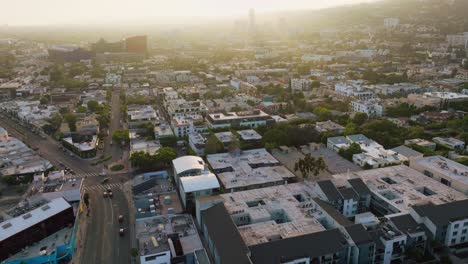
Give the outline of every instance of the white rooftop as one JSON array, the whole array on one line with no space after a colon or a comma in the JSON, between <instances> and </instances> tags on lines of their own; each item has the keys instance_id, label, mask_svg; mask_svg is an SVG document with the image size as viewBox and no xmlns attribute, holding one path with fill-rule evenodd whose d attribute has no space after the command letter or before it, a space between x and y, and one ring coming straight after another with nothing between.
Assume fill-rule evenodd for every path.
<instances>
[{"instance_id":1,"label":"white rooftop","mask_svg":"<svg viewBox=\"0 0 468 264\"><path fill-rule=\"evenodd\" d=\"M461 93L445 92L428 92L423 94L428 97L434 97L442 99L468 99L468 95L460 94Z\"/></svg>"},{"instance_id":2,"label":"white rooftop","mask_svg":"<svg viewBox=\"0 0 468 264\"><path fill-rule=\"evenodd\" d=\"M189 156L178 157L180 158L175 159L172 161L174 169L176 174L178 174L191 170L199 170L203 171L205 168L205 163L201 157L195 156L191 156L187 155Z\"/></svg>"},{"instance_id":3,"label":"white rooftop","mask_svg":"<svg viewBox=\"0 0 468 264\"><path fill-rule=\"evenodd\" d=\"M426 157L417 159L411 161L411 164L415 163L420 165L431 169L454 180L461 181L468 185L468 167L462 164L441 156L430 156Z\"/></svg>"},{"instance_id":4,"label":"white rooftop","mask_svg":"<svg viewBox=\"0 0 468 264\"><path fill-rule=\"evenodd\" d=\"M262 138L262 136L254 130L252 129L248 129L246 130L240 130L236 132L240 135L240 136L242 140L261 140Z\"/></svg>"},{"instance_id":5,"label":"white rooftop","mask_svg":"<svg viewBox=\"0 0 468 264\"><path fill-rule=\"evenodd\" d=\"M207 173L209 174L205 174L197 176L193 176L181 177L180 180L181 183L184 191L187 193L204 190L219 188L220 186L216 176L212 173Z\"/></svg>"}]
</instances>

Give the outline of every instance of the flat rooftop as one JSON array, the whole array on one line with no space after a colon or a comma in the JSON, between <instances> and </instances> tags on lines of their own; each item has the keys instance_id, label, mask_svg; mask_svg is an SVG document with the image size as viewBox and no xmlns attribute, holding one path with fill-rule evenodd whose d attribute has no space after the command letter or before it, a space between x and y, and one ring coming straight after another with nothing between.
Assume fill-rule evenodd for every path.
<instances>
[{"instance_id":1,"label":"flat rooftop","mask_svg":"<svg viewBox=\"0 0 468 264\"><path fill-rule=\"evenodd\" d=\"M234 134L232 132L228 131L226 132L221 132L215 133L216 139L217 137L219 141L224 144L231 142L234 136Z\"/></svg>"},{"instance_id":2,"label":"flat rooftop","mask_svg":"<svg viewBox=\"0 0 468 264\"><path fill-rule=\"evenodd\" d=\"M209 117L213 120L229 120L246 118L259 117L268 117L269 115L264 112L260 110L252 110L252 111L232 112L230 112L226 114L223 113L209 114Z\"/></svg>"},{"instance_id":3,"label":"flat rooftop","mask_svg":"<svg viewBox=\"0 0 468 264\"><path fill-rule=\"evenodd\" d=\"M4 222L0 223L1 227L0 238L0 242L37 224L67 209L71 207L71 206L65 199L61 198L57 198L31 211L24 213L24 214L8 220Z\"/></svg>"},{"instance_id":4,"label":"flat rooftop","mask_svg":"<svg viewBox=\"0 0 468 264\"><path fill-rule=\"evenodd\" d=\"M415 205L431 203L436 204L443 204L466 199L465 195L437 181L426 176L415 170L404 165L398 165L389 167L349 173L337 174L332 176L334 182L337 187L345 186L348 179L357 178L361 178L373 194L390 205L395 211L404 212L408 212L409 208Z\"/></svg>"},{"instance_id":5,"label":"flat rooftop","mask_svg":"<svg viewBox=\"0 0 468 264\"><path fill-rule=\"evenodd\" d=\"M421 158L411 161L411 162L427 168L438 173L446 176L452 179L468 184L468 166L459 163L441 156L431 156L427 157Z\"/></svg>"},{"instance_id":6,"label":"flat rooftop","mask_svg":"<svg viewBox=\"0 0 468 264\"><path fill-rule=\"evenodd\" d=\"M317 197L311 186L304 182L245 191L219 195L224 199L224 205L231 216L247 246L264 243L274 240L288 238L327 230L319 221L321 214L313 210L307 210L310 206L303 206L313 203L312 199ZM249 219L246 221L241 219Z\"/></svg>"},{"instance_id":7,"label":"flat rooftop","mask_svg":"<svg viewBox=\"0 0 468 264\"><path fill-rule=\"evenodd\" d=\"M169 251L170 247L168 242L168 238L172 238L176 252L182 251L184 255L203 248L203 246L192 218L189 214L171 215L170 216L166 215L140 219L136 219L135 228L136 236L138 243L138 248L140 256L162 252Z\"/></svg>"},{"instance_id":8,"label":"flat rooftop","mask_svg":"<svg viewBox=\"0 0 468 264\"><path fill-rule=\"evenodd\" d=\"M434 97L442 99L467 99L468 101L468 95L460 94L461 93L445 92L426 92L428 93L424 93L424 96L430 97Z\"/></svg>"},{"instance_id":9,"label":"flat rooftop","mask_svg":"<svg viewBox=\"0 0 468 264\"><path fill-rule=\"evenodd\" d=\"M241 187L245 187L253 185L282 181L296 177L295 175L284 166L265 149L253 149L255 150L242 151L239 155L228 153L215 154L211 155L207 155L208 162L226 189Z\"/></svg>"},{"instance_id":10,"label":"flat rooftop","mask_svg":"<svg viewBox=\"0 0 468 264\"><path fill-rule=\"evenodd\" d=\"M342 157L337 153L328 148L322 144L309 144L301 147L301 152L305 154L309 153L314 157L319 158L317 157L322 157L325 161L327 165L329 172L333 174L348 172L361 171L362 169L358 166Z\"/></svg>"},{"instance_id":11,"label":"flat rooftop","mask_svg":"<svg viewBox=\"0 0 468 264\"><path fill-rule=\"evenodd\" d=\"M242 140L261 140L262 138L262 136L254 130L253 129L249 129L247 130L241 130L237 131Z\"/></svg>"}]
</instances>

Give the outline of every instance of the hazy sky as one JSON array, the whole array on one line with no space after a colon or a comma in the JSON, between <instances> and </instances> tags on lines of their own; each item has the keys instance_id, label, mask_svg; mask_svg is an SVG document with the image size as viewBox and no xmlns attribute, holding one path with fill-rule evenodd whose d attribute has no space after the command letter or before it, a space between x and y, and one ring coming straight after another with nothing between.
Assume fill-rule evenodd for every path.
<instances>
[{"instance_id":1,"label":"hazy sky","mask_svg":"<svg viewBox=\"0 0 468 264\"><path fill-rule=\"evenodd\" d=\"M257 13L283 10L316 9L333 6L363 2L367 2L370 0L0 0L0 23L12 25L37 25L66 23L77 24L83 24L111 22L161 20L167 17L214 17L246 15L250 7L255 8Z\"/></svg>"}]
</instances>

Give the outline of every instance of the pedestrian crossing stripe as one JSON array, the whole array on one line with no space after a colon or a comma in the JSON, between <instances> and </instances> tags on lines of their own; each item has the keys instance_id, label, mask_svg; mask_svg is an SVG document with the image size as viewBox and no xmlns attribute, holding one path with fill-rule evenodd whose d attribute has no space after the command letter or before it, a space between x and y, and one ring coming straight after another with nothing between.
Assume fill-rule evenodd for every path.
<instances>
[{"instance_id":1,"label":"pedestrian crossing stripe","mask_svg":"<svg viewBox=\"0 0 468 264\"><path fill-rule=\"evenodd\" d=\"M87 177L95 177L99 175L99 173L95 172L89 172L91 173L87 173L72 175L68 175L64 178L69 179L85 178Z\"/></svg>"},{"instance_id":2,"label":"pedestrian crossing stripe","mask_svg":"<svg viewBox=\"0 0 468 264\"><path fill-rule=\"evenodd\" d=\"M102 185L97 185L87 186L83 189L86 191L91 191L100 190L104 191L108 189L106 188L120 188L124 185L121 183L112 183L108 184Z\"/></svg>"}]
</instances>

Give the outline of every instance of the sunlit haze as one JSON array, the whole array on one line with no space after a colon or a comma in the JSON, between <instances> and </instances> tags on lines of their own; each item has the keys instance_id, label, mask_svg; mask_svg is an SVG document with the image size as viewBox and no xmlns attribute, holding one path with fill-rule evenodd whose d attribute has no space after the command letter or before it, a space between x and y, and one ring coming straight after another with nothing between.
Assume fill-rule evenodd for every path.
<instances>
[{"instance_id":1,"label":"sunlit haze","mask_svg":"<svg viewBox=\"0 0 468 264\"><path fill-rule=\"evenodd\" d=\"M204 18L237 16L246 15L248 8L255 8L257 13L302 9L317 9L341 5L368 2L370 0L294 0L290 1L280 0L239 0L235 1L219 0L174 0L170 1L156 0L82 0L78 1L64 0L1 0L0 23L11 25L41 25L67 23L72 24L80 24L152 21L164 22L166 20L174 21L174 18ZM185 21L176 21L182 23Z\"/></svg>"}]
</instances>

